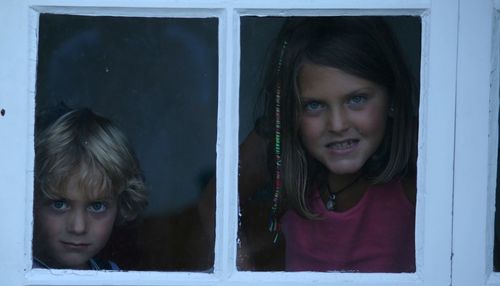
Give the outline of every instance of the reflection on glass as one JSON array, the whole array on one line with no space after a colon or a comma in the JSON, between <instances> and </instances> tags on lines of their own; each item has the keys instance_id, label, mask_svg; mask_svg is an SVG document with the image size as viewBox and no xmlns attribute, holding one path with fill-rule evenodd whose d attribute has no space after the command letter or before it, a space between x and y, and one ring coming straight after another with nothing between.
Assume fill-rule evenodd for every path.
<instances>
[{"instance_id":1,"label":"reflection on glass","mask_svg":"<svg viewBox=\"0 0 500 286\"><path fill-rule=\"evenodd\" d=\"M260 93L260 100L255 100L257 115L241 119L243 133L240 148L240 165L239 188L241 216L239 232L238 269L260 271L280 270L293 271L415 272L415 243L414 239L416 182L416 157L418 94L418 70L420 55L420 19L416 17L314 17L273 18L243 17L242 22L242 78L241 101L251 101ZM250 79L262 70L262 90L248 88L256 81ZM259 66L272 38L276 40L270 45L269 56L263 67ZM404 46L401 51L393 36L393 31ZM241 111L242 116L250 112ZM249 105L242 105L243 110Z\"/></svg>"},{"instance_id":2,"label":"reflection on glass","mask_svg":"<svg viewBox=\"0 0 500 286\"><path fill-rule=\"evenodd\" d=\"M47 203L50 211L73 210L71 202L80 202L85 218L96 216L116 207L116 220L104 229L111 232L108 239L100 238L102 248L88 253L85 261L112 261L123 270L198 271L210 271L213 263L213 249L205 233L196 207L204 187L215 172L215 157L218 67L218 20L214 18L195 19L116 17L98 17L42 14L40 18L38 63L37 70L36 119L35 133L37 137L61 115L63 109L89 108L94 113L109 119L128 139L138 161L149 203L141 213L140 220L118 223L124 208L113 196L85 197L85 202L69 197L52 197ZM60 191L66 196L72 184L81 185L70 179L61 183ZM69 268L86 268L88 263L71 264L47 266ZM46 246L34 236L34 255ZM86 245L70 245L71 252L78 253ZM95 179L95 175L89 173L87 177ZM34 159L42 164L47 160Z\"/></svg>"}]
</instances>

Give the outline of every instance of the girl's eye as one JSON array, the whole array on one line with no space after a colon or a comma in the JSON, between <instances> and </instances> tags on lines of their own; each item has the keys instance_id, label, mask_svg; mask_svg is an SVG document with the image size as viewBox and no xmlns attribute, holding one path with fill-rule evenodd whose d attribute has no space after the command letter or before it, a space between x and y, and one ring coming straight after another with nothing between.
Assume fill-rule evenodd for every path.
<instances>
[{"instance_id":1,"label":"girl's eye","mask_svg":"<svg viewBox=\"0 0 500 286\"><path fill-rule=\"evenodd\" d=\"M63 200L55 200L51 202L51 206L54 210L63 211L69 208L68 203Z\"/></svg>"},{"instance_id":2,"label":"girl's eye","mask_svg":"<svg viewBox=\"0 0 500 286\"><path fill-rule=\"evenodd\" d=\"M350 97L348 101L348 104L352 106L358 106L363 104L367 101L367 97L363 95L357 95Z\"/></svg>"},{"instance_id":3,"label":"girl's eye","mask_svg":"<svg viewBox=\"0 0 500 286\"><path fill-rule=\"evenodd\" d=\"M320 110L324 107L324 105L316 101L313 101L306 103L304 106L305 111L308 112L312 112Z\"/></svg>"},{"instance_id":4,"label":"girl's eye","mask_svg":"<svg viewBox=\"0 0 500 286\"><path fill-rule=\"evenodd\" d=\"M91 212L96 213L100 213L106 211L107 208L105 203L103 202L94 202L90 204L87 209Z\"/></svg>"}]
</instances>

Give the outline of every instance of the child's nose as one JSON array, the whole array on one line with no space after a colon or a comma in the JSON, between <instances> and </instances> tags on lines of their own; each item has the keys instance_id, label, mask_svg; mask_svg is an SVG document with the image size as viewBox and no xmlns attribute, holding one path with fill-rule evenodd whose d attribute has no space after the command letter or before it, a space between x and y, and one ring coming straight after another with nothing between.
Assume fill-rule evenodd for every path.
<instances>
[{"instance_id":1,"label":"child's nose","mask_svg":"<svg viewBox=\"0 0 500 286\"><path fill-rule=\"evenodd\" d=\"M84 211L76 210L72 212L71 213L67 222L67 228L69 232L77 234L82 234L86 232L87 230L87 219L86 214Z\"/></svg>"},{"instance_id":2,"label":"child's nose","mask_svg":"<svg viewBox=\"0 0 500 286\"><path fill-rule=\"evenodd\" d=\"M329 120L329 131L337 133L342 132L348 129L349 127L349 121L348 116L345 111L341 108L336 108L330 113Z\"/></svg>"}]
</instances>

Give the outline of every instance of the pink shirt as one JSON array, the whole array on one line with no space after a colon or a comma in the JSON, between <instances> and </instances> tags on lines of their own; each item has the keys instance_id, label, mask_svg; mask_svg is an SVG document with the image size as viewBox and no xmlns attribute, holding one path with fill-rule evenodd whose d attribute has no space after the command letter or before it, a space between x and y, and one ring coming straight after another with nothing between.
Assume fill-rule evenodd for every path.
<instances>
[{"instance_id":1,"label":"pink shirt","mask_svg":"<svg viewBox=\"0 0 500 286\"><path fill-rule=\"evenodd\" d=\"M312 195L310 206L313 213L317 213L320 218L316 220L309 220L301 217L293 210L286 211L281 220L282 228L286 243L286 271L334 271L377 272L415 272L415 246L414 239L415 217L415 208L406 196L400 180L396 180L387 184L371 186L355 206L344 212L332 212L327 210L317 191Z\"/></svg>"}]
</instances>

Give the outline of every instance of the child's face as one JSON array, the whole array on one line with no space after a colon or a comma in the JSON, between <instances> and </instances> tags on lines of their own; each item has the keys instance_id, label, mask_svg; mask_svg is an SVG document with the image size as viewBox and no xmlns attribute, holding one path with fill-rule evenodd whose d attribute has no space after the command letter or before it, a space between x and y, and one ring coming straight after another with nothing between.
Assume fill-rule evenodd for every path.
<instances>
[{"instance_id":1,"label":"child's face","mask_svg":"<svg viewBox=\"0 0 500 286\"><path fill-rule=\"evenodd\" d=\"M76 176L69 179L64 196L53 200L42 195L35 203L35 214L34 255L48 265L53 268L88 269L90 259L96 255L106 244L110 236L117 213L117 198L98 198L88 199L84 194L85 190L79 189Z\"/></svg>"},{"instance_id":2,"label":"child's face","mask_svg":"<svg viewBox=\"0 0 500 286\"><path fill-rule=\"evenodd\" d=\"M302 142L309 153L320 162L332 173L340 175L347 174L352 174L360 170L366 162L375 152L383 139L384 135L388 110L388 97L385 88L367 80L348 74L338 69L312 64L305 64L299 75L300 96L302 105L302 113L300 117L300 133Z\"/></svg>"}]
</instances>

